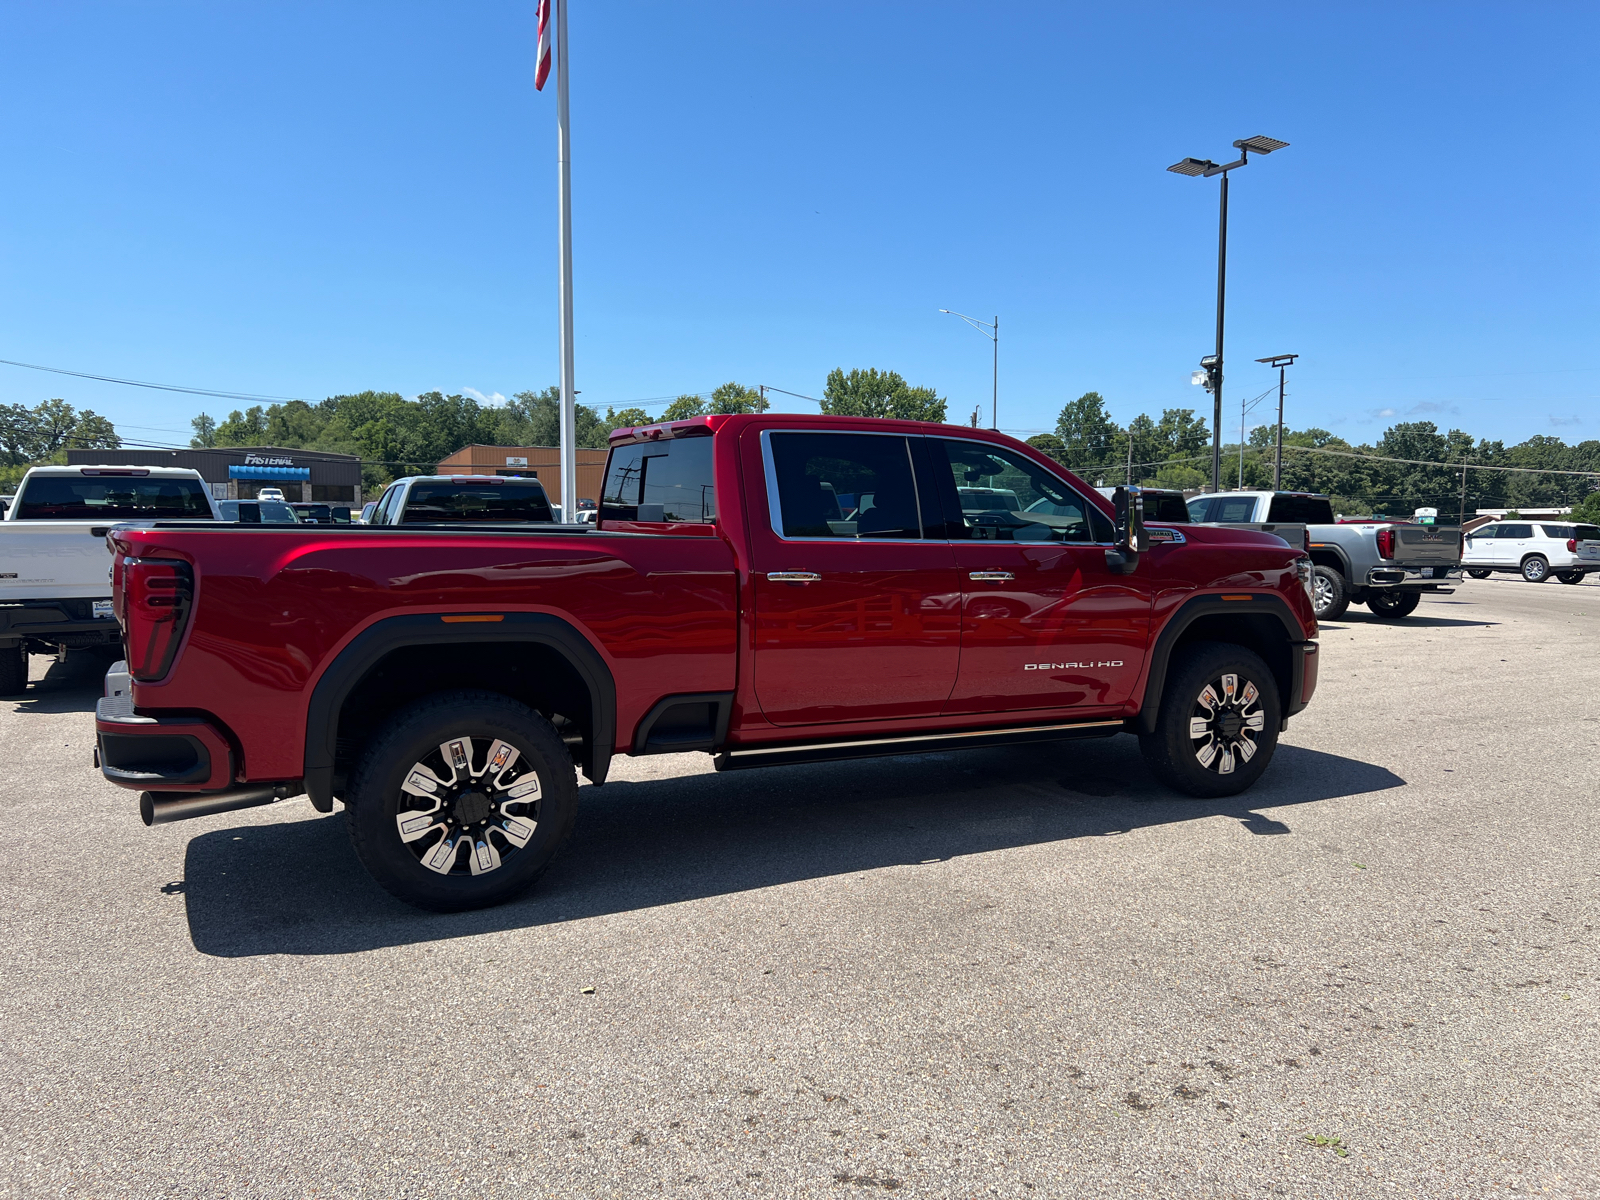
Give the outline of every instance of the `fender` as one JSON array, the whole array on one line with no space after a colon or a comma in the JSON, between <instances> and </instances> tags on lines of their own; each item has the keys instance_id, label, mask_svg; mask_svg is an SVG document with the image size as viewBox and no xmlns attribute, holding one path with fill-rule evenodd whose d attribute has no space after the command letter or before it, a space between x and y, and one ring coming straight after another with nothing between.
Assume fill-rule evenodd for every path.
<instances>
[{"instance_id":1,"label":"fender","mask_svg":"<svg viewBox=\"0 0 1600 1200\"><path fill-rule=\"evenodd\" d=\"M1348 553L1343 546L1331 541L1313 541L1310 546L1310 553L1314 561L1319 553L1329 554L1338 560L1340 572L1353 586L1357 586L1352 573L1351 561Z\"/></svg>"},{"instance_id":2,"label":"fender","mask_svg":"<svg viewBox=\"0 0 1600 1200\"><path fill-rule=\"evenodd\" d=\"M1292 647L1315 646L1315 642L1306 642L1299 622L1285 600L1274 593L1255 593L1250 600L1224 600L1214 595L1197 596L1183 603L1166 622L1152 650L1143 701L1134 725L1142 733L1154 733L1171 653L1182 634L1200 618L1214 615L1237 616L1266 615L1280 622L1284 630L1286 643ZM1289 693L1282 697L1284 719L1305 707L1299 701L1305 668L1304 653L1291 654L1291 676Z\"/></svg>"},{"instance_id":3,"label":"fender","mask_svg":"<svg viewBox=\"0 0 1600 1200\"><path fill-rule=\"evenodd\" d=\"M569 622L549 614L508 612L495 623L445 624L438 613L405 614L380 620L353 639L326 668L313 689L307 713L304 787L317 810L331 812L337 735L336 720L345 700L363 677L385 656L398 649L418 645L457 642L540 643L560 652L581 678L589 693L592 726L582 770L594 784L604 783L615 743L616 701L614 680L607 664L590 642Z\"/></svg>"}]
</instances>

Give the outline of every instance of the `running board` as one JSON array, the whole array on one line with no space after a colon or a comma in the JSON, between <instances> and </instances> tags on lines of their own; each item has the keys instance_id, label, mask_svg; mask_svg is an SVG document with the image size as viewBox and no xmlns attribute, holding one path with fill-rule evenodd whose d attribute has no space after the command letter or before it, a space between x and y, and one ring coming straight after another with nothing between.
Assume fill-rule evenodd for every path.
<instances>
[{"instance_id":1,"label":"running board","mask_svg":"<svg viewBox=\"0 0 1600 1200\"><path fill-rule=\"evenodd\" d=\"M1127 727L1123 718L1099 721L901 736L883 738L783 745L764 745L724 750L714 758L715 769L720 772L761 767L933 752L945 750L991 747L1046 741L1111 736Z\"/></svg>"}]
</instances>

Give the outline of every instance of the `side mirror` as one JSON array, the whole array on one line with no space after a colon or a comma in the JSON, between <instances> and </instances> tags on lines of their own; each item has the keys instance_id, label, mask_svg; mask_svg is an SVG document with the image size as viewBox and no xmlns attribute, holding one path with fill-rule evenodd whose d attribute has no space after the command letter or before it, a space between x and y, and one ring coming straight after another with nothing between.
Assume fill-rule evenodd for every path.
<instances>
[{"instance_id":1,"label":"side mirror","mask_svg":"<svg viewBox=\"0 0 1600 1200\"><path fill-rule=\"evenodd\" d=\"M1113 495L1116 547L1106 551L1107 567L1119 574L1130 574L1137 568L1139 555L1149 549L1149 537L1144 524L1144 497L1141 489L1118 486Z\"/></svg>"}]
</instances>

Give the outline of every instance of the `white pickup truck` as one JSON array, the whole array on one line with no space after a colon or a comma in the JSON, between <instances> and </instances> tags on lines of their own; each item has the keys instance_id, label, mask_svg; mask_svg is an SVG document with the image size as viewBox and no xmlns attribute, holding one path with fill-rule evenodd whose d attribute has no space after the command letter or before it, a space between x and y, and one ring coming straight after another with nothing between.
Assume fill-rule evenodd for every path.
<instances>
[{"instance_id":1,"label":"white pickup truck","mask_svg":"<svg viewBox=\"0 0 1600 1200\"><path fill-rule=\"evenodd\" d=\"M47 466L28 470L0 523L0 695L17 695L27 687L29 653L65 655L66 650L115 643L121 634L111 608L110 556L105 535L117 523L166 519L219 519L205 482L196 471L176 468Z\"/></svg>"}]
</instances>

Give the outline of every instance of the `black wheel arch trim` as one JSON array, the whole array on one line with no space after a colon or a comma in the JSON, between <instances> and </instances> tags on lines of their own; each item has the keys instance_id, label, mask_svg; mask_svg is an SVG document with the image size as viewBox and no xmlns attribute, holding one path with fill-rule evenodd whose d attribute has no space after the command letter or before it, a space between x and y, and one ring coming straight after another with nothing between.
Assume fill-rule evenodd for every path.
<instances>
[{"instance_id":1,"label":"black wheel arch trim","mask_svg":"<svg viewBox=\"0 0 1600 1200\"><path fill-rule=\"evenodd\" d=\"M1286 644L1302 651L1291 655L1291 694L1281 697L1284 719L1304 708L1299 702L1303 682L1305 649L1315 650L1317 643L1306 639L1299 621L1283 598L1274 594L1255 594L1251 600L1226 600L1214 595L1196 596L1181 604L1164 625L1152 651L1141 708L1135 720L1136 729L1146 733L1154 733L1172 651L1184 632L1200 618L1213 615L1267 615L1277 618L1284 628Z\"/></svg>"},{"instance_id":2,"label":"black wheel arch trim","mask_svg":"<svg viewBox=\"0 0 1600 1200\"><path fill-rule=\"evenodd\" d=\"M1337 560L1340 574L1344 577L1348 586L1352 585L1352 575L1351 560L1345 549L1336 543L1314 543L1307 552L1315 564L1319 554L1331 556Z\"/></svg>"},{"instance_id":3,"label":"black wheel arch trim","mask_svg":"<svg viewBox=\"0 0 1600 1200\"><path fill-rule=\"evenodd\" d=\"M616 710L615 682L607 663L584 635L564 619L544 613L505 613L501 621L445 624L440 613L402 614L380 620L357 635L324 670L313 689L307 713L304 771L305 789L317 810L332 812L338 714L348 696L372 668L393 651L416 645L495 642L543 644L563 655L589 691L591 727L581 768L596 786L605 782L615 744Z\"/></svg>"}]
</instances>

